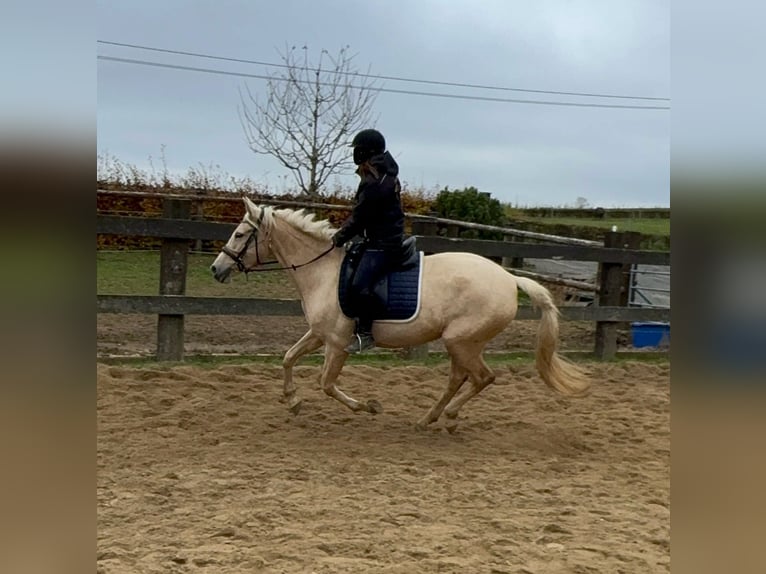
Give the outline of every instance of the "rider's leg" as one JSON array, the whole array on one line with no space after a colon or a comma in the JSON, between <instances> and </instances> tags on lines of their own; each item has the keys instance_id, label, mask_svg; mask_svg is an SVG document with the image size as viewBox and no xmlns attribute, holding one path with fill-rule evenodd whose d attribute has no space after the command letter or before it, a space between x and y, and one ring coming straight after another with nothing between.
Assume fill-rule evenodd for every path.
<instances>
[{"instance_id":1,"label":"rider's leg","mask_svg":"<svg viewBox=\"0 0 766 574\"><path fill-rule=\"evenodd\" d=\"M354 295L355 305L358 311L355 333L345 351L351 353L358 353L373 348L375 344L372 334L372 323L378 311L376 307L377 301L373 293L375 285L388 270L386 252L371 249L364 252L352 282L351 290Z\"/></svg>"},{"instance_id":2,"label":"rider's leg","mask_svg":"<svg viewBox=\"0 0 766 574\"><path fill-rule=\"evenodd\" d=\"M350 353L359 353L371 349L375 347L375 342L372 333L372 326L373 320L371 316L365 314L357 318L355 333L350 343L346 348L346 351Z\"/></svg>"}]
</instances>

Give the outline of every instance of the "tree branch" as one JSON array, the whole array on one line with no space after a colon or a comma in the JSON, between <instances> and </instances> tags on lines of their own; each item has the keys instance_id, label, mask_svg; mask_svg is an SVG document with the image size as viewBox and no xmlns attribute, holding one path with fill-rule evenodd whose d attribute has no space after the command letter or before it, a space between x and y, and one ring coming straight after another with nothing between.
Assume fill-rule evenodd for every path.
<instances>
[{"instance_id":1,"label":"tree branch","mask_svg":"<svg viewBox=\"0 0 766 574\"><path fill-rule=\"evenodd\" d=\"M330 177L353 166L347 146L352 134L364 128L373 126L372 111L378 92L377 79L359 75L353 65L354 56L350 54L348 46L342 47L335 56L324 50L320 52L317 66L310 63L308 47L304 46L302 60L297 56L295 46L286 48L280 56L286 67L280 72L271 76L266 85L266 101L261 103L246 86L246 94L240 89L240 104L238 114L248 146L256 153L271 155L290 171L303 192L316 196Z\"/></svg>"}]
</instances>

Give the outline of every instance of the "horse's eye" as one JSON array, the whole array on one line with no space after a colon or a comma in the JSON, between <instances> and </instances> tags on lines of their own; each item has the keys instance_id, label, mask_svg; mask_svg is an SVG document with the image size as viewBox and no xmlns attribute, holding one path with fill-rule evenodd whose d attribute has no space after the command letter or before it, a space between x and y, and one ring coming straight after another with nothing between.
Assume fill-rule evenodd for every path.
<instances>
[{"instance_id":1,"label":"horse's eye","mask_svg":"<svg viewBox=\"0 0 766 574\"><path fill-rule=\"evenodd\" d=\"M243 234L238 232L236 233L235 233L234 237L237 239L241 238L242 236L243 238Z\"/></svg>"}]
</instances>

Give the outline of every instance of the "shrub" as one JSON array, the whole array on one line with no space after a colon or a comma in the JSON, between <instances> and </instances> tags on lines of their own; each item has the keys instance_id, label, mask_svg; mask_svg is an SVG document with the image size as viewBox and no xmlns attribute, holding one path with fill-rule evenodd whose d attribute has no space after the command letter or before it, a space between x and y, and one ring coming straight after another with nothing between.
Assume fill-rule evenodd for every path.
<instances>
[{"instance_id":1,"label":"shrub","mask_svg":"<svg viewBox=\"0 0 766 574\"><path fill-rule=\"evenodd\" d=\"M489 193L483 193L472 186L459 190L450 190L446 186L437 196L435 202L435 210L440 217L495 226L504 226L506 222L505 211L500 201L491 197ZM467 238L502 239L502 233L466 229L460 231L460 236Z\"/></svg>"}]
</instances>

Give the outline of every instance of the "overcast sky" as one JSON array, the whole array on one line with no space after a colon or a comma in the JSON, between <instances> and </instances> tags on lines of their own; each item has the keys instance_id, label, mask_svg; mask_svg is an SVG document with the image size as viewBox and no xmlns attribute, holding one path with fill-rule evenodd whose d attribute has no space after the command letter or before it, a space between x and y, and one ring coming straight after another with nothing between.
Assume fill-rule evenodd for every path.
<instances>
[{"instance_id":1,"label":"overcast sky","mask_svg":"<svg viewBox=\"0 0 766 574\"><path fill-rule=\"evenodd\" d=\"M221 0L204 2L183 0L117 2L98 0L98 39L275 63L286 45L307 46L313 55L350 45L359 69L381 75L526 89L670 98L670 17L668 0L536 1L389 0L385 2L344 0L302 1ZM619 109L527 104L380 93L375 104L378 124L401 168L401 179L412 186L461 188L472 185L506 202L523 205L571 205L580 197L600 206L669 206L669 109ZM164 149L169 169L180 172L199 164L218 164L229 174L248 177L281 191L285 171L272 159L249 151L237 114L238 88L246 83L255 93L263 93L265 81L98 60L98 150L143 168ZM384 88L515 99L644 106L670 106L670 101L583 97L425 85L384 80ZM255 74L274 74L275 68L210 60L98 44L97 54ZM355 186L355 176L346 174L339 183Z\"/></svg>"}]
</instances>

